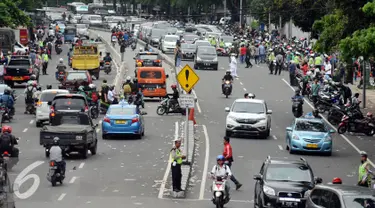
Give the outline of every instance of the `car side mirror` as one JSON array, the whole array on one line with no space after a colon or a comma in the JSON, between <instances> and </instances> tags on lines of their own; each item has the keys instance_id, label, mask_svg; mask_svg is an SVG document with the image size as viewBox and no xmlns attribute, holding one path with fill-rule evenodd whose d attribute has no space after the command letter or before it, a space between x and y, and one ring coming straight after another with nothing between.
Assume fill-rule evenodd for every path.
<instances>
[{"instance_id":1,"label":"car side mirror","mask_svg":"<svg viewBox=\"0 0 375 208\"><path fill-rule=\"evenodd\" d=\"M288 127L287 126L286 131L292 131L292 127Z\"/></svg>"},{"instance_id":2,"label":"car side mirror","mask_svg":"<svg viewBox=\"0 0 375 208\"><path fill-rule=\"evenodd\" d=\"M316 177L314 178L315 184L319 184L323 183L323 179L319 177Z\"/></svg>"},{"instance_id":3,"label":"car side mirror","mask_svg":"<svg viewBox=\"0 0 375 208\"><path fill-rule=\"evenodd\" d=\"M166 78L169 78L169 75L167 73Z\"/></svg>"},{"instance_id":4,"label":"car side mirror","mask_svg":"<svg viewBox=\"0 0 375 208\"><path fill-rule=\"evenodd\" d=\"M337 132L333 129L331 129L330 128L329 133L335 133Z\"/></svg>"},{"instance_id":5,"label":"car side mirror","mask_svg":"<svg viewBox=\"0 0 375 208\"><path fill-rule=\"evenodd\" d=\"M229 107L225 107L225 112L230 112L230 108Z\"/></svg>"},{"instance_id":6,"label":"car side mirror","mask_svg":"<svg viewBox=\"0 0 375 208\"><path fill-rule=\"evenodd\" d=\"M48 105L52 105L52 101L48 101L47 105L48 103Z\"/></svg>"},{"instance_id":7,"label":"car side mirror","mask_svg":"<svg viewBox=\"0 0 375 208\"><path fill-rule=\"evenodd\" d=\"M267 110L267 114L272 114L272 110Z\"/></svg>"},{"instance_id":8,"label":"car side mirror","mask_svg":"<svg viewBox=\"0 0 375 208\"><path fill-rule=\"evenodd\" d=\"M253 178L255 180L259 180L257 181L262 180L262 176L259 174L255 174Z\"/></svg>"}]
</instances>

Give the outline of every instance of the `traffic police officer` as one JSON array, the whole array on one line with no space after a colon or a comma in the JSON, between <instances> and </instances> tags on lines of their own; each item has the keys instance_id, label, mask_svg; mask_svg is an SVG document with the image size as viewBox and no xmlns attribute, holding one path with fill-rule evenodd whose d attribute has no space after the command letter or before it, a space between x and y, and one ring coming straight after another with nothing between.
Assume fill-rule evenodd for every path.
<instances>
[{"instance_id":1,"label":"traffic police officer","mask_svg":"<svg viewBox=\"0 0 375 208\"><path fill-rule=\"evenodd\" d=\"M181 187L181 183L182 175L181 167L183 160L187 157L184 155L182 155L182 151L180 149L181 143L181 139L176 139L174 140L175 146L172 148L171 153L171 157L172 161L171 165L172 175L173 191L177 192L182 191Z\"/></svg>"}]
</instances>

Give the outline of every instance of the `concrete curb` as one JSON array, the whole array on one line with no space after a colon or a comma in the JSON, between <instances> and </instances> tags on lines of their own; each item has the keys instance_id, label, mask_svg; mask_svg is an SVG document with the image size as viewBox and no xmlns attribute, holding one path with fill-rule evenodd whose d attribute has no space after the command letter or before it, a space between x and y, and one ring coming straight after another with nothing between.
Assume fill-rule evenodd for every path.
<instances>
[{"instance_id":1,"label":"concrete curb","mask_svg":"<svg viewBox=\"0 0 375 208\"><path fill-rule=\"evenodd\" d=\"M192 170L192 165L194 162L195 144L194 125L192 121L189 121L188 126L189 124L188 140L189 150L188 154L188 158L189 164L183 164L181 168L182 169L182 173L181 188L185 191L179 192L173 192L173 188L171 186L171 196L175 198L186 198L186 191L188 189L190 179ZM173 60L169 57L156 48L150 46L153 50L159 53L163 58L163 62L172 67L171 73L172 71L177 81L177 76L181 68L174 67L175 64ZM115 54L118 55L118 60L121 60L121 55L116 51L114 49L109 43L102 38L102 40L105 44L109 46L111 54ZM107 29L91 27L90 31L94 33L94 30L104 31L110 33ZM138 39L138 43L145 47L146 43L143 41ZM125 68L123 70L127 71L127 65L123 63L121 66ZM182 145L183 153L187 154L186 153L186 147ZM177 85L181 93L182 90L180 86L181 85ZM168 178L171 179L171 173L170 173ZM120 74L124 72L120 70Z\"/></svg>"}]
</instances>

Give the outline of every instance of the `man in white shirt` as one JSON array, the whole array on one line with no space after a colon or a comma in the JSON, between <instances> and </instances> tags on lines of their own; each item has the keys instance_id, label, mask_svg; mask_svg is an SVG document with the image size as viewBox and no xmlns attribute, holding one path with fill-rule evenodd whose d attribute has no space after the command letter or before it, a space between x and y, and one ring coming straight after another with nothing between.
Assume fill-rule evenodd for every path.
<instances>
[{"instance_id":1,"label":"man in white shirt","mask_svg":"<svg viewBox=\"0 0 375 208\"><path fill-rule=\"evenodd\" d=\"M325 74L327 75L331 75L332 67L332 66L328 59L326 57L325 63L324 61L324 66Z\"/></svg>"},{"instance_id":2,"label":"man in white shirt","mask_svg":"<svg viewBox=\"0 0 375 208\"><path fill-rule=\"evenodd\" d=\"M107 98L109 103L112 104L115 98L114 96L114 92L112 91L114 91L114 87L112 86L111 85L109 92L108 90Z\"/></svg>"},{"instance_id":3,"label":"man in white shirt","mask_svg":"<svg viewBox=\"0 0 375 208\"><path fill-rule=\"evenodd\" d=\"M225 164L225 158L223 155L219 155L218 157L217 155L217 165L214 165L214 166L211 172L211 176L216 178L217 176L229 178L233 175L232 174L230 168L230 167ZM230 186L229 188L229 183L225 183L227 195L229 196Z\"/></svg>"}]
</instances>

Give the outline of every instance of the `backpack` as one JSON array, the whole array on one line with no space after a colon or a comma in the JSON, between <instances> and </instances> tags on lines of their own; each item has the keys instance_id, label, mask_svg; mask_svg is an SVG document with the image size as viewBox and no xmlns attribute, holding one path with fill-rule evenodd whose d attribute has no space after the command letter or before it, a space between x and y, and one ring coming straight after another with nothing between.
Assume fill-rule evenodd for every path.
<instances>
[{"instance_id":1,"label":"backpack","mask_svg":"<svg viewBox=\"0 0 375 208\"><path fill-rule=\"evenodd\" d=\"M31 90L30 90L29 86L27 89L26 96L26 101L31 102L33 99L33 89L35 88L31 88Z\"/></svg>"},{"instance_id":2,"label":"backpack","mask_svg":"<svg viewBox=\"0 0 375 208\"><path fill-rule=\"evenodd\" d=\"M123 89L125 94L130 94L132 92L130 84L125 84L127 85L124 85Z\"/></svg>"},{"instance_id":3,"label":"backpack","mask_svg":"<svg viewBox=\"0 0 375 208\"><path fill-rule=\"evenodd\" d=\"M12 142L11 135L7 133L3 134L2 134L0 138L0 146L5 149L10 149L8 148L12 147Z\"/></svg>"}]
</instances>

